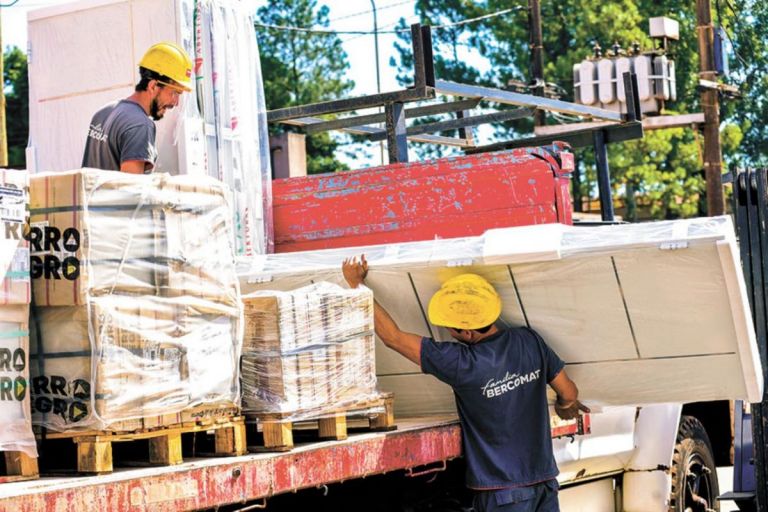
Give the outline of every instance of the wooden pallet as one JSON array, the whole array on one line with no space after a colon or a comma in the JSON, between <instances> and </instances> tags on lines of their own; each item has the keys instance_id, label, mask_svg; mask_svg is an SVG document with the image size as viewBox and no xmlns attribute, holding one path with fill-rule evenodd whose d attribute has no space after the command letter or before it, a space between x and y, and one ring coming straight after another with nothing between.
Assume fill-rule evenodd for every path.
<instances>
[{"instance_id":1,"label":"wooden pallet","mask_svg":"<svg viewBox=\"0 0 768 512\"><path fill-rule=\"evenodd\" d=\"M310 426L316 423L319 438L323 440L343 440L348 438L348 417L363 416L367 421L366 431L390 431L396 429L393 410L394 404L394 395L390 393L383 393L378 398L333 409L284 413L247 414L249 428L260 427L263 434L263 446L248 447L253 451L290 451L294 446L294 432L299 424L303 427ZM368 412L374 409L383 409L383 412ZM300 417L300 421L295 422L290 419Z\"/></svg>"},{"instance_id":2,"label":"wooden pallet","mask_svg":"<svg viewBox=\"0 0 768 512\"><path fill-rule=\"evenodd\" d=\"M246 432L244 417L216 418L206 422L189 422L155 429L130 432L90 431L62 433L47 433L42 440L42 458L55 454L48 452L49 443L59 440L71 439L76 446L77 473L94 474L108 473L113 471L113 444L143 441L148 441L147 458L140 464L147 465L175 465L183 462L182 445L182 436L203 432L212 432L214 437L213 456L235 456L247 453ZM131 450L134 457L137 450ZM137 461L128 461L129 465Z\"/></svg>"},{"instance_id":3,"label":"wooden pallet","mask_svg":"<svg viewBox=\"0 0 768 512\"><path fill-rule=\"evenodd\" d=\"M38 462L36 458L31 457L20 451L4 451L5 465L5 469L4 474L0 472L0 483L12 482L17 481L35 479L39 478Z\"/></svg>"}]
</instances>

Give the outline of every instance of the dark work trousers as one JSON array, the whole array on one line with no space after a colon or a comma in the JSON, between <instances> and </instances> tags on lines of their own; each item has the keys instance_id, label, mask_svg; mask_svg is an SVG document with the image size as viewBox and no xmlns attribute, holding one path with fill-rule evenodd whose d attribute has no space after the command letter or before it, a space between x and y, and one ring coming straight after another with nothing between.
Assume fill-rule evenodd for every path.
<instances>
[{"instance_id":1,"label":"dark work trousers","mask_svg":"<svg viewBox=\"0 0 768 512\"><path fill-rule=\"evenodd\" d=\"M559 512L558 491L559 487L556 478L531 486L477 492L474 499L474 506L475 512Z\"/></svg>"}]
</instances>

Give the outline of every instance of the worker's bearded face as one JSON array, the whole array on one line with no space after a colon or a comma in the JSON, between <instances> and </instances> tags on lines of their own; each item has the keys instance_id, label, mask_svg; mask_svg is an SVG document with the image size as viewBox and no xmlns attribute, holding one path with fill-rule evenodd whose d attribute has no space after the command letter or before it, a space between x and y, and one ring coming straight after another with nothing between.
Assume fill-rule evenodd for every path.
<instances>
[{"instance_id":1,"label":"worker's bearded face","mask_svg":"<svg viewBox=\"0 0 768 512\"><path fill-rule=\"evenodd\" d=\"M157 98L153 98L151 102L150 109L150 115L154 121L161 120L164 114L164 110L161 114Z\"/></svg>"},{"instance_id":2,"label":"worker's bearded face","mask_svg":"<svg viewBox=\"0 0 768 512\"><path fill-rule=\"evenodd\" d=\"M149 113L153 120L157 121L163 118L167 110L171 109L178 105L181 93L174 88L167 86L163 87L157 87L156 92L150 103L150 111Z\"/></svg>"},{"instance_id":3,"label":"worker's bearded face","mask_svg":"<svg viewBox=\"0 0 768 512\"><path fill-rule=\"evenodd\" d=\"M163 118L167 110L174 107L174 105L166 103L162 103L161 95L159 95L152 99L150 106L150 115L153 120L157 121Z\"/></svg>"}]
</instances>

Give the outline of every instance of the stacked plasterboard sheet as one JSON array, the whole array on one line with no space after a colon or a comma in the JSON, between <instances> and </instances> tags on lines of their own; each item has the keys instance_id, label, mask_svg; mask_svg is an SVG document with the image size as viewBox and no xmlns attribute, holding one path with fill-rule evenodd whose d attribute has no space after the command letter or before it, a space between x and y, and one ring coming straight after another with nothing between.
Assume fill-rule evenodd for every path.
<instances>
[{"instance_id":1,"label":"stacked plasterboard sheet","mask_svg":"<svg viewBox=\"0 0 768 512\"><path fill-rule=\"evenodd\" d=\"M596 227L549 225L493 230L479 237L268 256L254 261L249 268L240 268L241 284L248 291L264 287L294 287L307 280L341 280L340 267L343 258L366 252L371 267L367 281L377 299L390 313L403 330L450 341L448 331L430 325L423 314L431 296L446 279L468 271L486 277L497 289L503 300L502 322L512 326L527 325L539 331L550 346L563 358L585 401L597 405L628 405L732 399L759 401L762 395L762 376L732 222L728 216L689 220ZM377 349L377 367L380 389L395 392L400 413L448 412L454 408L450 390L399 355L379 345Z\"/></svg>"},{"instance_id":2,"label":"stacked plasterboard sheet","mask_svg":"<svg viewBox=\"0 0 768 512\"><path fill-rule=\"evenodd\" d=\"M234 234L237 254L271 253L271 177L266 116L258 46L254 29L255 8L250 0L81 0L53 5L30 11L28 16L29 50L29 87L30 134L26 162L33 172L63 171L81 166L87 129L93 113L106 104L130 96L139 80L138 65L145 51L159 41L174 41L185 49L194 62L193 76L194 90L183 95L179 106L170 111L156 124L158 157L156 172L211 176L227 184L233 191Z\"/></svg>"}]
</instances>

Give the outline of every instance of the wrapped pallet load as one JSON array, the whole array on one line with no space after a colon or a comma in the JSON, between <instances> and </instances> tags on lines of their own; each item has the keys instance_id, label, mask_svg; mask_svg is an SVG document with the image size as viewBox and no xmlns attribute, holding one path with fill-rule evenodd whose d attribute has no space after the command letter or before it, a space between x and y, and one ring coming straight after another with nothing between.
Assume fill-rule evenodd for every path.
<instances>
[{"instance_id":1,"label":"wrapped pallet load","mask_svg":"<svg viewBox=\"0 0 768 512\"><path fill-rule=\"evenodd\" d=\"M242 307L234 260L232 213L229 190L213 178L160 174L140 175L85 169L68 172L35 175L31 183L31 233L34 310L32 332L32 385L34 422L57 431L90 430L130 431L180 423L208 415L236 414L239 398L238 365L242 336Z\"/></svg>"},{"instance_id":2,"label":"wrapped pallet load","mask_svg":"<svg viewBox=\"0 0 768 512\"><path fill-rule=\"evenodd\" d=\"M24 237L28 213L28 176L27 171L0 170L0 212L2 219L0 242L0 273L2 280L0 291L0 426L0 451L6 452L6 462L13 452L20 452L29 457L37 457L36 445L32 430L29 389L29 303L30 299L29 246ZM7 474L14 472L8 468Z\"/></svg>"},{"instance_id":3,"label":"wrapped pallet load","mask_svg":"<svg viewBox=\"0 0 768 512\"><path fill-rule=\"evenodd\" d=\"M259 291L243 297L245 309L245 329L242 362L243 409L247 416L259 418L265 415L276 415L294 421L319 417L333 411L363 407L379 396L376 387L373 321L373 295L368 288L349 290L327 282L321 282L290 291Z\"/></svg>"}]
</instances>

